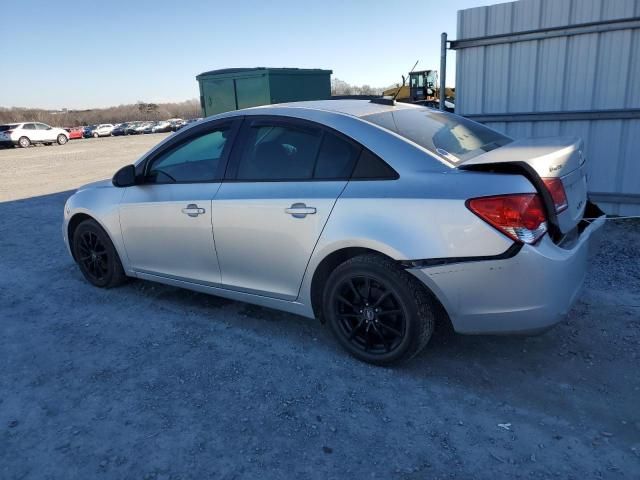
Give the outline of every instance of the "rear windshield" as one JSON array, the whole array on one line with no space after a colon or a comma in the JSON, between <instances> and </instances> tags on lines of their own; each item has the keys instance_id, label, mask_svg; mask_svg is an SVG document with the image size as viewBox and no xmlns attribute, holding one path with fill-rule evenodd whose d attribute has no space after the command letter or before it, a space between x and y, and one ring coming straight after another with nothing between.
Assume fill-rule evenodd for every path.
<instances>
[{"instance_id":1,"label":"rear windshield","mask_svg":"<svg viewBox=\"0 0 640 480\"><path fill-rule=\"evenodd\" d=\"M9 130L17 128L19 124L12 124L8 125L0 125L0 132Z\"/></svg>"},{"instance_id":2,"label":"rear windshield","mask_svg":"<svg viewBox=\"0 0 640 480\"><path fill-rule=\"evenodd\" d=\"M480 124L456 115L425 108L411 108L373 114L362 117L364 119L396 133L455 164L461 163L481 154L504 145L514 140L498 132Z\"/></svg>"}]
</instances>

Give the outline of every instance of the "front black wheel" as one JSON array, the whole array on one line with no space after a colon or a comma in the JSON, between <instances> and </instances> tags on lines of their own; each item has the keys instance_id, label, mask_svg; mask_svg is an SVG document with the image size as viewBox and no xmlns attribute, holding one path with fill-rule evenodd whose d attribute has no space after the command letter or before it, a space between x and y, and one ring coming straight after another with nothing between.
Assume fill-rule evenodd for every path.
<instances>
[{"instance_id":1,"label":"front black wheel","mask_svg":"<svg viewBox=\"0 0 640 480\"><path fill-rule=\"evenodd\" d=\"M384 365L409 360L420 352L429 341L434 328L435 308L434 301L419 282L390 259L378 255L368 254L355 257L338 266L327 280L323 297L323 313L339 343L356 358L373 364Z\"/></svg>"},{"instance_id":2,"label":"front black wheel","mask_svg":"<svg viewBox=\"0 0 640 480\"><path fill-rule=\"evenodd\" d=\"M64 134L59 134L57 137L57 142L59 145L63 145L67 143L68 139Z\"/></svg>"},{"instance_id":3,"label":"front black wheel","mask_svg":"<svg viewBox=\"0 0 640 480\"><path fill-rule=\"evenodd\" d=\"M79 224L73 235L73 246L74 256L84 277L95 286L103 288L112 288L125 282L126 278L120 259L113 244L104 230L94 220L88 219Z\"/></svg>"}]
</instances>

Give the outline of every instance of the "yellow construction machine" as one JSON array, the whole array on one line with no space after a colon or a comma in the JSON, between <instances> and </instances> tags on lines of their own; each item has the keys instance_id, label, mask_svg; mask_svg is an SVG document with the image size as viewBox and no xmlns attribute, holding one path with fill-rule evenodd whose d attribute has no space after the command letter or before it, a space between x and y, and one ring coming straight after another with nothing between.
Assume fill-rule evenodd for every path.
<instances>
[{"instance_id":1,"label":"yellow construction machine","mask_svg":"<svg viewBox=\"0 0 640 480\"><path fill-rule=\"evenodd\" d=\"M428 106L434 108L438 108L439 100L438 73L436 70L430 70L414 71L413 69L408 73L409 81L406 85L406 77L402 75L402 84L384 91L382 96L391 97L398 101L408 103L414 103ZM445 99L446 97L445 109L449 111L453 111L453 106L455 90L447 88L445 91ZM413 68L419 63L417 61Z\"/></svg>"}]
</instances>

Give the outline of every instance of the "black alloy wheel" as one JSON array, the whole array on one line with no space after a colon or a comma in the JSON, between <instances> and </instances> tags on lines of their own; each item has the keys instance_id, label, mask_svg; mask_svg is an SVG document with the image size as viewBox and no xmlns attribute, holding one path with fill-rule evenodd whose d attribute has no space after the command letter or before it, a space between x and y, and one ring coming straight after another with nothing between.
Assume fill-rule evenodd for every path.
<instances>
[{"instance_id":1,"label":"black alloy wheel","mask_svg":"<svg viewBox=\"0 0 640 480\"><path fill-rule=\"evenodd\" d=\"M89 219L80 223L73 234L73 247L74 257L85 278L93 285L104 288L110 288L122 284L126 279L121 262L113 244L104 230L93 220Z\"/></svg>"},{"instance_id":2,"label":"black alloy wheel","mask_svg":"<svg viewBox=\"0 0 640 480\"><path fill-rule=\"evenodd\" d=\"M83 268L92 279L97 282L103 281L105 277L109 272L108 257L105 245L101 241L95 233L91 231L86 231L81 234L78 246L78 260L82 265Z\"/></svg>"},{"instance_id":3,"label":"black alloy wheel","mask_svg":"<svg viewBox=\"0 0 640 480\"><path fill-rule=\"evenodd\" d=\"M422 350L429 340L433 331L437 306L433 296L424 285L390 258L375 254L364 254L349 259L336 268L326 281L323 294L322 313L340 344L356 358L373 364L384 365L409 360Z\"/></svg>"},{"instance_id":4,"label":"black alloy wheel","mask_svg":"<svg viewBox=\"0 0 640 480\"><path fill-rule=\"evenodd\" d=\"M339 325L343 333L356 349L374 354L379 353L390 353L399 346L406 331L406 313L403 309L398 299L393 293L390 287L368 276L353 276L345 278L337 289L334 299L334 311L339 319Z\"/></svg>"}]
</instances>

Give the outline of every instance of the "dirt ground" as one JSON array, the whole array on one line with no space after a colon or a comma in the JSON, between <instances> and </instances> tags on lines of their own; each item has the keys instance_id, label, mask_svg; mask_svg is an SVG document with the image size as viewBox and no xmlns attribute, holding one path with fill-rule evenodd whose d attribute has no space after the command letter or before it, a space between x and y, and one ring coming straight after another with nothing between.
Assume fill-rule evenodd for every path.
<instances>
[{"instance_id":1,"label":"dirt ground","mask_svg":"<svg viewBox=\"0 0 640 480\"><path fill-rule=\"evenodd\" d=\"M317 321L139 280L109 291L88 286L64 248L60 231L64 201L79 184L111 176L118 167L131 162L164 136L149 136L79 140L63 146L0 150L0 479L169 479L240 478L353 479L640 478L640 223L609 222L599 254L594 260L582 295L566 321L538 337L469 337L438 330L424 353L407 365L393 369L368 366L349 357Z\"/></svg>"}]
</instances>

